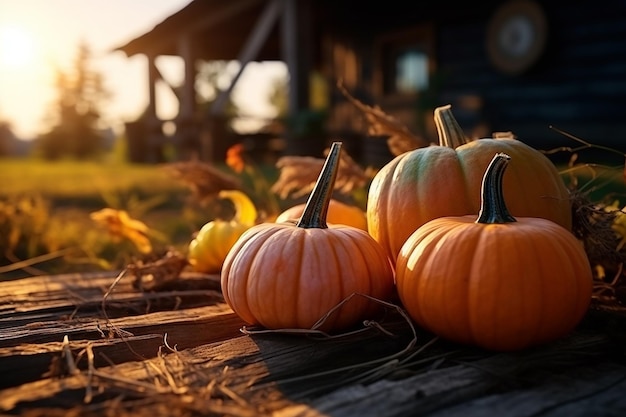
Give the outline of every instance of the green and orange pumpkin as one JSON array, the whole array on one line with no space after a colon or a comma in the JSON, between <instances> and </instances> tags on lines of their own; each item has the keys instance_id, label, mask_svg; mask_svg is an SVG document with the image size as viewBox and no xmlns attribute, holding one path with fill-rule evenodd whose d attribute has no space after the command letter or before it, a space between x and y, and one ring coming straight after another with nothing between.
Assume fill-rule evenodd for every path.
<instances>
[{"instance_id":1,"label":"green and orange pumpkin","mask_svg":"<svg viewBox=\"0 0 626 417\"><path fill-rule=\"evenodd\" d=\"M390 258L395 261L400 249L410 234L423 224L438 217L477 214L480 207L480 190L482 178L486 168L495 153L503 152L511 156L512 160L503 184L507 192L507 204L514 216L546 218L570 230L572 226L571 204L569 192L554 164L541 152L517 139L486 138L471 141L465 136L451 112L450 105L435 109L435 120L439 135L439 144L416 149L397 156L380 170L373 179L369 189L367 207L368 231L386 250Z\"/></svg>"}]
</instances>

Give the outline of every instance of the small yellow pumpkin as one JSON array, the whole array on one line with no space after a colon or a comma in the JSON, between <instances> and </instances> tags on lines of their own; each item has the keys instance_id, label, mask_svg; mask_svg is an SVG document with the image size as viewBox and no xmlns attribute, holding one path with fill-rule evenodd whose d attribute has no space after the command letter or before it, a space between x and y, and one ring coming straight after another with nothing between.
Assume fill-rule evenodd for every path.
<instances>
[{"instance_id":1,"label":"small yellow pumpkin","mask_svg":"<svg viewBox=\"0 0 626 417\"><path fill-rule=\"evenodd\" d=\"M393 272L390 262L381 246L364 230L345 225L326 225L326 216L336 175L341 147L340 141L332 145L325 164L314 189L310 195L305 210L297 224L291 222L259 224L247 230L231 249L224 263L221 273L221 287L224 298L229 305L245 322L271 329L297 328L308 329L318 323L321 330L330 331L341 329L354 325L375 313L379 306L365 297L356 296L344 301L356 293L388 301L395 295Z\"/></svg>"},{"instance_id":2,"label":"small yellow pumpkin","mask_svg":"<svg viewBox=\"0 0 626 417\"><path fill-rule=\"evenodd\" d=\"M188 250L188 260L194 271L206 273L216 273L220 271L227 254L236 241L244 232L255 224L257 213L254 204L246 194L237 190L224 190L217 194L219 198L231 200L235 207L235 215L232 220L226 220L216 219L205 224L190 243Z\"/></svg>"},{"instance_id":3,"label":"small yellow pumpkin","mask_svg":"<svg viewBox=\"0 0 626 417\"><path fill-rule=\"evenodd\" d=\"M517 350L551 341L564 336L576 326L585 314L591 301L593 279L591 267L582 245L569 230L544 218L522 217L514 218L508 211L502 195L502 177L510 157L500 152L493 159L486 171L482 186L481 210L478 216L442 217L429 221L414 232L403 245L397 259L396 279L399 298L409 314L419 325L448 340L500 351Z\"/></svg>"},{"instance_id":4,"label":"small yellow pumpkin","mask_svg":"<svg viewBox=\"0 0 626 417\"><path fill-rule=\"evenodd\" d=\"M340 224L352 226L367 231L367 220L365 212L358 207L344 203L335 199L331 199L329 203L327 218L327 222L331 224ZM276 218L276 222L296 221L300 218L304 211L306 203L296 205L285 210Z\"/></svg>"}]
</instances>

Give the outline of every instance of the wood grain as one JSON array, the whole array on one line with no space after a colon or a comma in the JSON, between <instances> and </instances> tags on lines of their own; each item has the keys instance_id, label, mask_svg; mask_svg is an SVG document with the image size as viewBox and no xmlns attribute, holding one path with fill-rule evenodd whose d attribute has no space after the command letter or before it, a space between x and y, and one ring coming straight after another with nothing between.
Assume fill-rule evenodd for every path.
<instances>
[{"instance_id":1,"label":"wood grain","mask_svg":"<svg viewBox=\"0 0 626 417\"><path fill-rule=\"evenodd\" d=\"M60 417L74 412L83 415L154 416L219 415L292 417L403 416L414 415L475 417L493 414L519 417L609 415L626 408L626 362L624 358L624 317L591 314L572 335L554 343L520 352L498 353L451 344L413 326L398 310L389 309L384 317L377 318L377 326L363 327L361 332L328 337L282 332L242 332L244 324L223 301L216 276L182 275L180 281L170 288L145 293L134 287L131 280L121 280L103 306L101 301L117 275L105 274L36 277L0 284L0 412L10 415Z\"/></svg>"}]
</instances>

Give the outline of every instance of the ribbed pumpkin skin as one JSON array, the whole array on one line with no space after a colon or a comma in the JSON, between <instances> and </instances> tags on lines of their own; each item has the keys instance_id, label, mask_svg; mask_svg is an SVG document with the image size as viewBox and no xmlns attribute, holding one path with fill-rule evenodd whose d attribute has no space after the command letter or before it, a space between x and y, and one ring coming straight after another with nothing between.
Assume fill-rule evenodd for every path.
<instances>
[{"instance_id":1,"label":"ribbed pumpkin skin","mask_svg":"<svg viewBox=\"0 0 626 417\"><path fill-rule=\"evenodd\" d=\"M388 302L395 293L393 270L382 248L365 231L349 226L336 225L325 228L302 228L289 223L265 223L253 227L244 233L231 250L224 263L221 274L221 287L226 302L248 324L259 324L270 329L298 328L309 329L331 309L353 293L362 293ZM327 331L340 329L357 323L376 309L376 303L357 296L342 306L338 313L332 315L321 328Z\"/></svg>"},{"instance_id":2,"label":"ribbed pumpkin skin","mask_svg":"<svg viewBox=\"0 0 626 417\"><path fill-rule=\"evenodd\" d=\"M367 221L366 214L360 208L343 203L337 200L331 199L329 203L328 211L326 221L332 224L340 224L352 226L367 231ZM276 222L282 222L290 220L299 219L303 212L306 205L304 203L289 208L284 211L277 217Z\"/></svg>"},{"instance_id":3,"label":"ribbed pumpkin skin","mask_svg":"<svg viewBox=\"0 0 626 417\"><path fill-rule=\"evenodd\" d=\"M569 192L555 167L547 157L535 149L516 139L480 139L460 146L455 149L445 146L435 145L419 149L397 156L380 170L373 179L368 194L367 213L368 231L385 249L394 262L400 249L410 234L423 224L438 217L477 214L480 207L480 191L483 174L495 152L505 152L513 158L503 182L508 208L513 216L539 217L551 220L570 230L572 226L572 218Z\"/></svg>"},{"instance_id":4,"label":"ribbed pumpkin skin","mask_svg":"<svg viewBox=\"0 0 626 417\"><path fill-rule=\"evenodd\" d=\"M592 273L587 257L581 245L569 231L550 221L538 218L517 218L518 222L502 224L475 224L476 216L438 218L427 223L410 236L398 256L396 272L398 296L409 314L418 324L448 340L500 351L517 350L554 340L567 334L580 322L590 303L592 290Z\"/></svg>"}]
</instances>

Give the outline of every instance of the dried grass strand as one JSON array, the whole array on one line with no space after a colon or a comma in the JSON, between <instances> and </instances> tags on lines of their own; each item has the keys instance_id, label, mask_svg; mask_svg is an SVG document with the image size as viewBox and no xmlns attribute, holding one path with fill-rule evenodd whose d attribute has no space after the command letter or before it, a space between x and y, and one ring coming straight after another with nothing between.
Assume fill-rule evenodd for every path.
<instances>
[{"instance_id":1,"label":"dried grass strand","mask_svg":"<svg viewBox=\"0 0 626 417\"><path fill-rule=\"evenodd\" d=\"M94 371L95 373L94 359L94 355L92 345L91 343L88 343L85 349L87 354L88 365L87 376L86 389L85 396L83 402L87 404L91 402L93 398L93 388L92 390Z\"/></svg>"},{"instance_id":2,"label":"dried grass strand","mask_svg":"<svg viewBox=\"0 0 626 417\"><path fill-rule=\"evenodd\" d=\"M22 269L27 270L33 265L49 261L58 258L62 257L77 249L75 248L65 248L53 252L41 255L24 260L19 260L12 263L8 265L0 266L0 274L2 274ZM43 271L38 270L34 270L38 274L42 273ZM4 255L12 255L8 253Z\"/></svg>"},{"instance_id":3,"label":"dried grass strand","mask_svg":"<svg viewBox=\"0 0 626 417\"><path fill-rule=\"evenodd\" d=\"M600 149L605 151L623 156L626 156L624 153L610 147L591 143L576 136L572 134L550 125L549 128L583 145L577 148L567 147L562 147L554 149L550 151L545 151L546 154L555 153L561 151L568 151L572 153L587 149L592 148Z\"/></svg>"},{"instance_id":4,"label":"dried grass strand","mask_svg":"<svg viewBox=\"0 0 626 417\"><path fill-rule=\"evenodd\" d=\"M429 142L426 138L413 134L407 127L394 117L386 113L378 106L370 106L365 104L351 95L345 87L342 80L338 80L337 86L342 95L361 112L368 123L368 134L374 136L384 136L387 141L387 145L392 155L397 156L403 153L422 147L428 146Z\"/></svg>"},{"instance_id":5,"label":"dried grass strand","mask_svg":"<svg viewBox=\"0 0 626 417\"><path fill-rule=\"evenodd\" d=\"M309 329L274 329L250 330L242 327L242 332L249 335L262 334L296 334L310 336L320 336L325 339L333 339L346 337L361 333L372 328L381 329L380 323L370 320L363 321L367 328L336 334L329 334L319 329L328 319L333 314L346 303L355 297L362 297L396 311L406 321L410 328L412 337L408 344L400 351L384 357L360 363L332 369L320 372L272 381L276 383L285 384L317 378L378 365L349 379L357 381L361 379L366 380L375 373L379 373L386 369L394 369L400 363L399 358L403 357L416 346L418 337L416 329L407 313L398 305L361 293L352 293L332 308ZM417 350L411 357L420 353L439 339L435 337ZM262 384L254 387L254 389L260 389L268 384ZM382 332L387 335L394 335L386 330Z\"/></svg>"}]
</instances>

